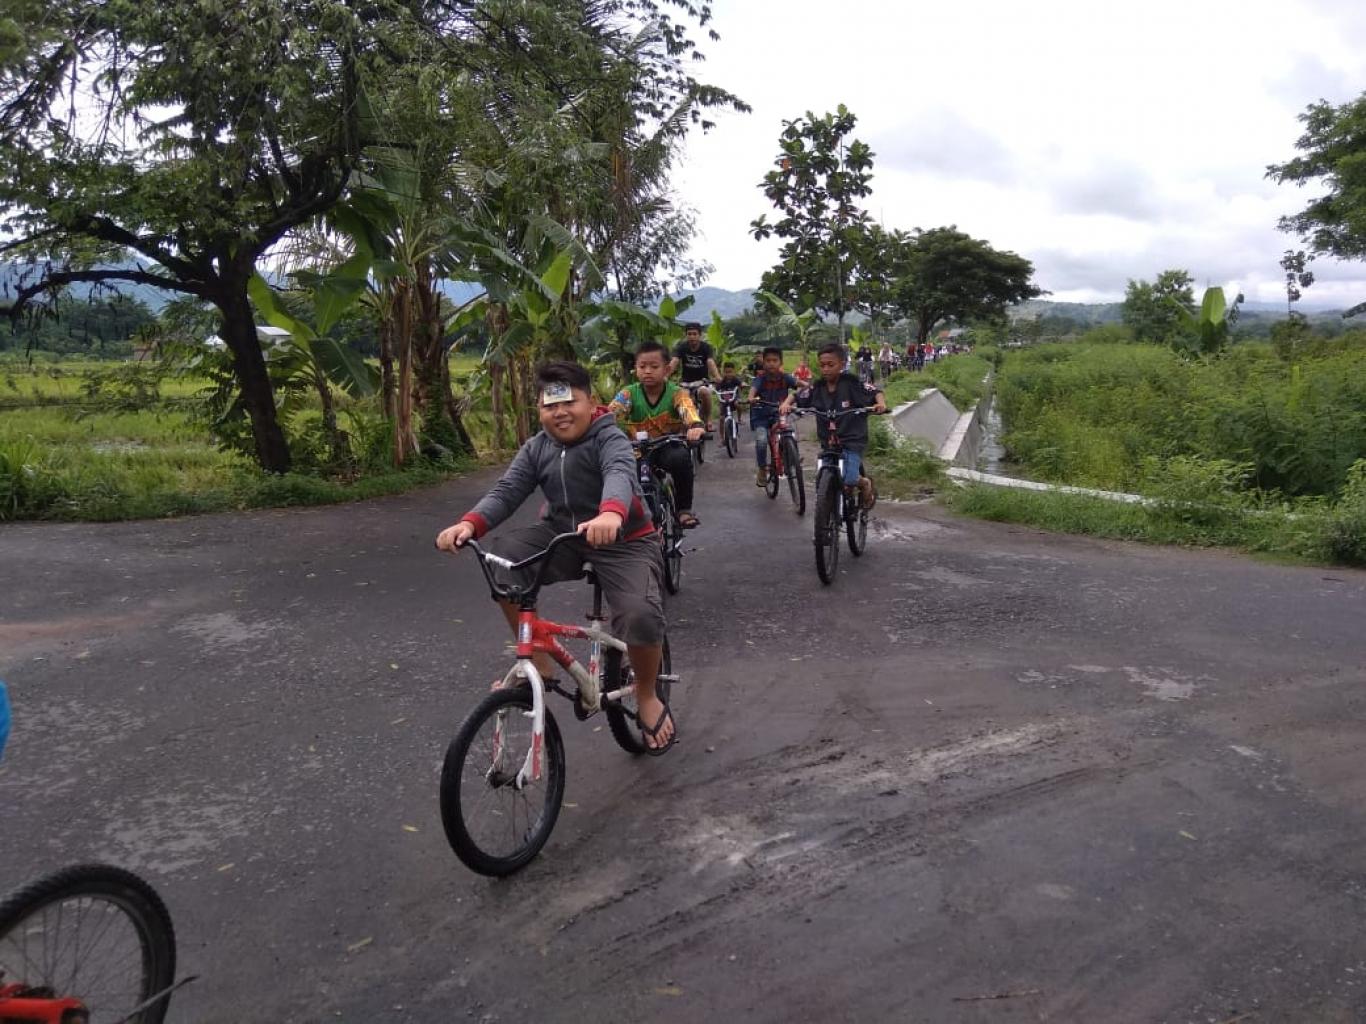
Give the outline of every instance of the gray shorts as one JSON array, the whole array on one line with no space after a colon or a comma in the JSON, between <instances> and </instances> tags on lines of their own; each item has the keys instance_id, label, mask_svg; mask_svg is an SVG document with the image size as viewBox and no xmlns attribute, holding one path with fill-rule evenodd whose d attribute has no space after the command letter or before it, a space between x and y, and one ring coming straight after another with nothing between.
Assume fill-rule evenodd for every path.
<instances>
[{"instance_id":1,"label":"gray shorts","mask_svg":"<svg viewBox=\"0 0 1366 1024\"><path fill-rule=\"evenodd\" d=\"M663 601L663 558L658 534L651 535L594 548L581 538L561 544L551 556L544 580L549 583L580 579L584 562L591 562L600 583L609 608L611 633L631 645L654 646L663 643L666 625ZM501 531L491 550L515 562L545 549L557 531L546 522ZM539 564L520 573L529 585L541 568ZM507 574L500 571L497 578L506 579Z\"/></svg>"}]
</instances>

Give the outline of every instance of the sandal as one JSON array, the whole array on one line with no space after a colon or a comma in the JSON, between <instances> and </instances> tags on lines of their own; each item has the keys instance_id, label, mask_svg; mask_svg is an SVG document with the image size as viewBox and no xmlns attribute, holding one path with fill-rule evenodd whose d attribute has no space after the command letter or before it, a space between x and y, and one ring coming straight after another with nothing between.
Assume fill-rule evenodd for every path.
<instances>
[{"instance_id":1,"label":"sandal","mask_svg":"<svg viewBox=\"0 0 1366 1024\"><path fill-rule=\"evenodd\" d=\"M692 529L700 526L700 521L697 516L690 512L681 512L678 514L679 524L682 529Z\"/></svg>"},{"instance_id":2,"label":"sandal","mask_svg":"<svg viewBox=\"0 0 1366 1024\"><path fill-rule=\"evenodd\" d=\"M662 711L654 726L650 728L641 723L641 743L645 754L653 756L660 756L670 750L678 738L678 729L676 723L674 731L669 740L664 746L660 747L651 746L648 741L656 738L667 721L672 722L673 718L670 706L666 702Z\"/></svg>"}]
</instances>

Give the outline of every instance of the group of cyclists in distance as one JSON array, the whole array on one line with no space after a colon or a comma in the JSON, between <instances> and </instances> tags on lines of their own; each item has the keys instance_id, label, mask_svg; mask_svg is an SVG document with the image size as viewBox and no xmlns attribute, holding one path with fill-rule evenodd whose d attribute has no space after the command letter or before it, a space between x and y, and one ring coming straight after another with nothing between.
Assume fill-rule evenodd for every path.
<instances>
[{"instance_id":1,"label":"group of cyclists in distance","mask_svg":"<svg viewBox=\"0 0 1366 1024\"><path fill-rule=\"evenodd\" d=\"M538 412L542 430L523 445L502 477L474 507L436 537L436 548L452 553L502 524L539 488L546 502L537 523L500 531L492 551L513 563L546 549L555 535L576 531L578 539L555 548L543 580L550 583L579 579L589 559L608 603L612 634L624 640L634 677L642 744L653 755L669 750L678 735L671 708L656 693L665 633L663 550L642 494L632 437L680 435L693 445L714 429L714 389L742 386L733 363L719 367L698 323L690 323L672 352L659 341L647 340L635 351L634 382L620 390L606 407L597 405L588 369L571 361L548 362L537 369ZM852 409L886 412L885 396L875 383L849 373L845 346L831 342L817 352L818 381L785 372L780 348L764 348L749 389L750 421L754 434L758 486L765 484L768 456L767 431L796 407L829 414ZM844 485L859 492L865 508L871 508L876 492L861 463L869 439L866 416L852 415L838 419L838 441L844 452ZM694 508L694 460L687 445L657 447L649 454L673 479L680 526L688 530L701 524ZM535 667L553 685L557 666L539 653ZM519 607L509 600L499 602L515 634Z\"/></svg>"}]
</instances>

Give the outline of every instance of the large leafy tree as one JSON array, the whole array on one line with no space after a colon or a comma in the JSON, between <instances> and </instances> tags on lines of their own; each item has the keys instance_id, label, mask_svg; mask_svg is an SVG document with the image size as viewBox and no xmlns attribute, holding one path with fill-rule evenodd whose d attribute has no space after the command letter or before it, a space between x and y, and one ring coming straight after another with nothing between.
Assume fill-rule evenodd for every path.
<instances>
[{"instance_id":1,"label":"large leafy tree","mask_svg":"<svg viewBox=\"0 0 1366 1024\"><path fill-rule=\"evenodd\" d=\"M1138 341L1162 344L1174 344L1186 329L1188 317L1197 311L1192 288L1193 280L1189 272L1183 269L1169 269L1161 272L1154 281L1129 280L1121 309L1122 322L1130 327Z\"/></svg>"},{"instance_id":2,"label":"large leafy tree","mask_svg":"<svg viewBox=\"0 0 1366 1024\"><path fill-rule=\"evenodd\" d=\"M871 219L858 203L871 193L873 152L865 143L850 137L858 121L842 103L835 112L818 117L810 111L802 118L784 122L774 168L765 175L760 186L781 216L771 224L764 215L751 223L751 235L760 240L775 236L783 240L778 264L764 275L760 286L798 308L812 308L837 317L842 335L844 316L857 305L861 255L864 251Z\"/></svg>"},{"instance_id":3,"label":"large leafy tree","mask_svg":"<svg viewBox=\"0 0 1366 1024\"><path fill-rule=\"evenodd\" d=\"M1320 181L1326 190L1298 213L1280 219L1280 229L1299 235L1313 255L1326 255L1345 260L1366 259L1366 92L1353 101L1337 106L1322 100L1309 105L1299 117L1306 130L1295 144L1301 155L1285 162L1268 166L1267 175L1281 184L1288 181L1301 186ZM1349 309L1348 315L1366 311L1366 302Z\"/></svg>"},{"instance_id":4,"label":"large leafy tree","mask_svg":"<svg viewBox=\"0 0 1366 1024\"><path fill-rule=\"evenodd\" d=\"M417 67L440 69L432 85L441 112L462 107L456 95L471 88L491 116L509 111L532 134L550 96L572 108L581 81L631 26L648 25L672 60L640 95L649 117L677 108L685 94L702 103L717 94L694 81L680 58L695 52L686 27L710 19L709 7L682 0L319 0L252 0L226 5L200 0L152 0L91 5L79 0L17 0L0 28L0 212L5 236L0 255L30 262L7 307L13 315L76 282L148 284L206 301L218 309L260 462L268 470L285 471L291 463L246 289L258 263L289 232L334 207L355 181L369 147L397 139L392 119L373 115L398 73ZM535 83L540 104L516 105L524 83ZM701 120L695 104L685 118Z\"/></svg>"},{"instance_id":5,"label":"large leafy tree","mask_svg":"<svg viewBox=\"0 0 1366 1024\"><path fill-rule=\"evenodd\" d=\"M937 326L948 320L960 322L1001 317L1007 306L1043 294L1033 282L1033 265L1029 260L1009 251L999 250L950 226L899 234L887 241L889 270L884 307L893 318L914 321L917 341L923 344Z\"/></svg>"}]
</instances>

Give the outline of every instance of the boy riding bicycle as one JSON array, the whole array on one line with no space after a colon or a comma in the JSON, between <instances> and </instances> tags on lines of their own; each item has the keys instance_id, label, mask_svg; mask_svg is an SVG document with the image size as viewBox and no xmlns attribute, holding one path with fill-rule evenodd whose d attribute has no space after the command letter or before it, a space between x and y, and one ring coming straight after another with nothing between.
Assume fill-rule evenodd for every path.
<instances>
[{"instance_id":1,"label":"boy riding bicycle","mask_svg":"<svg viewBox=\"0 0 1366 1024\"><path fill-rule=\"evenodd\" d=\"M640 430L652 437L684 433L691 444L703 436L701 419L687 391L668 379L669 369L668 350L658 341L645 341L637 350L635 364L637 382L619 391L608 407L631 438ZM686 529L697 527L700 522L692 510L694 487L694 471L691 453L681 445L662 449L653 456L673 479L678 503L680 525Z\"/></svg>"},{"instance_id":2,"label":"boy riding bicycle","mask_svg":"<svg viewBox=\"0 0 1366 1024\"><path fill-rule=\"evenodd\" d=\"M577 531L582 538L562 545L553 553L545 580L555 582L578 579L585 561L591 560L611 611L611 631L628 644L628 657L636 679L636 701L646 747L661 751L671 745L676 732L671 711L657 696L656 688L665 631L662 551L640 493L633 449L606 410L596 406L587 370L572 362L551 362L537 369L541 431L524 444L503 476L469 513L436 536L436 547L453 552L502 523L540 486L547 504L537 523L503 532L494 547L495 553L514 562L543 550L558 533ZM519 608L515 603L498 602L515 634ZM555 667L548 657L537 654L536 665L547 680L554 679Z\"/></svg>"},{"instance_id":3,"label":"boy riding bicycle","mask_svg":"<svg viewBox=\"0 0 1366 1024\"><path fill-rule=\"evenodd\" d=\"M877 413L886 412L885 396L874 384L866 384L846 371L848 353L839 343L829 343L818 351L818 367L821 379L810 388L784 399L782 411L787 414L795 406L831 413L857 408L871 407ZM837 436L844 453L844 485L859 488L865 509L871 509L875 501L875 492L872 480L862 473L862 455L868 444L868 425L866 415L843 416L838 422ZM822 444L826 435L821 432Z\"/></svg>"},{"instance_id":4,"label":"boy riding bicycle","mask_svg":"<svg viewBox=\"0 0 1366 1024\"><path fill-rule=\"evenodd\" d=\"M779 405L801 387L795 377L784 372L782 367L783 355L779 348L771 346L763 349L762 354L763 371L752 380L749 400L751 404L750 415L750 425L754 434L757 469L756 476L756 486L765 487L768 479L768 431L779 420Z\"/></svg>"},{"instance_id":5,"label":"boy riding bicycle","mask_svg":"<svg viewBox=\"0 0 1366 1024\"><path fill-rule=\"evenodd\" d=\"M684 340L678 343L668 364L666 378L681 367L681 381L696 388L701 414L708 432L713 431L712 405L713 391L707 385L720 377L714 358L714 351L709 343L703 341L701 323L691 322L685 325Z\"/></svg>"}]
</instances>

